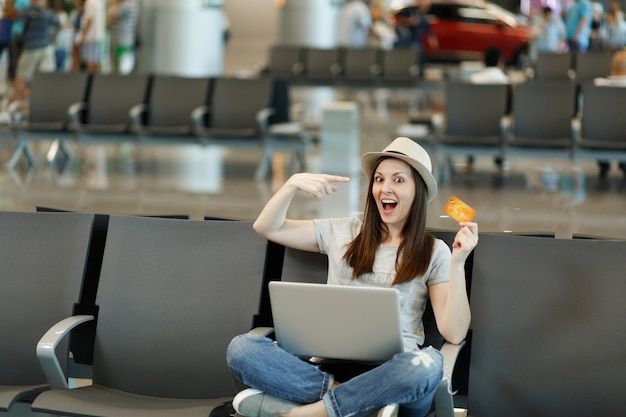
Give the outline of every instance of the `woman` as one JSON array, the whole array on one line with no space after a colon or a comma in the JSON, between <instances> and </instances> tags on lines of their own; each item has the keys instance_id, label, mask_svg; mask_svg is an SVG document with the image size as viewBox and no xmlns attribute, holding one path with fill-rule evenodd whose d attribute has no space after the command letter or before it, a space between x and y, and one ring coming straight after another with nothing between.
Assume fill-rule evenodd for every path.
<instances>
[{"instance_id":1,"label":"woman","mask_svg":"<svg viewBox=\"0 0 626 417\"><path fill-rule=\"evenodd\" d=\"M425 415L430 409L434 393L442 376L442 358L440 353L431 347L419 349L424 340L421 318L428 297L430 297L439 330L448 341L459 344L465 336L470 323L470 312L465 285L464 262L477 243L478 233L476 223L461 223L451 253L447 245L426 232L426 204L436 196L437 188L428 154L420 145L407 138L396 138L384 151L363 154L362 167L371 180L363 220L354 218L299 220L286 219L286 214L292 199L299 190L321 199L339 189L333 184L350 181L347 177L303 173L292 176L265 206L254 225L256 231L268 239L296 249L321 252L329 256L328 284L365 285L395 287L400 293L405 350L388 361L356 377L340 383L332 374L283 350L267 338L244 335L234 338L228 349L227 359L233 374L252 389L244 390L234 398L233 407L245 417L300 416L340 417L350 415L364 416L388 404L400 404L400 414L413 417Z\"/></svg>"},{"instance_id":2,"label":"woman","mask_svg":"<svg viewBox=\"0 0 626 417\"><path fill-rule=\"evenodd\" d=\"M552 11L554 10L547 6L542 8L541 12L533 17L531 25L531 34L530 57L533 62L537 61L538 53L557 53L565 51L566 39L566 32L565 25L561 17Z\"/></svg>"}]
</instances>

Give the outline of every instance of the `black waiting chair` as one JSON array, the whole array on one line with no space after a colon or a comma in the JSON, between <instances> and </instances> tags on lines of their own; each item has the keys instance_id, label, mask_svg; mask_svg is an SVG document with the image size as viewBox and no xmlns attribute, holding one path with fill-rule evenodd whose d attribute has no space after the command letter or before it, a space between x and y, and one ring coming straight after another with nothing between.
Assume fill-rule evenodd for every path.
<instances>
[{"instance_id":1,"label":"black waiting chair","mask_svg":"<svg viewBox=\"0 0 626 417\"><path fill-rule=\"evenodd\" d=\"M595 52L579 53L574 56L575 62L575 79L577 83L582 84L586 82L593 81L593 79L600 77L605 77L611 74L611 69L612 53L604 51L602 52Z\"/></svg>"},{"instance_id":2,"label":"black waiting chair","mask_svg":"<svg viewBox=\"0 0 626 417\"><path fill-rule=\"evenodd\" d=\"M533 78L537 80L565 80L572 79L572 56L568 53L558 53L540 52L538 54L534 70L535 72Z\"/></svg>"},{"instance_id":3,"label":"black waiting chair","mask_svg":"<svg viewBox=\"0 0 626 417\"><path fill-rule=\"evenodd\" d=\"M146 103L139 103L131 109L132 126L131 130L137 137L139 144L146 144L152 141L174 143L198 143L197 138L194 134L194 122L192 116L192 112L199 107L208 105L212 83L212 79L205 77L188 77L161 75L153 75L149 97Z\"/></svg>"},{"instance_id":4,"label":"black waiting chair","mask_svg":"<svg viewBox=\"0 0 626 417\"><path fill-rule=\"evenodd\" d=\"M303 63L304 47L289 45L273 45L269 51L269 61L267 70L270 76L281 78L296 79L300 77L305 73L306 69Z\"/></svg>"},{"instance_id":5,"label":"black waiting chair","mask_svg":"<svg viewBox=\"0 0 626 417\"><path fill-rule=\"evenodd\" d=\"M135 141L131 132L131 122L130 111L133 106L146 101L149 90L150 76L142 74L123 75L119 74L94 74L90 92L86 100L71 107L69 111L72 121L69 128L74 133L77 140L80 144L93 140L122 141Z\"/></svg>"},{"instance_id":6,"label":"black waiting chair","mask_svg":"<svg viewBox=\"0 0 626 417\"><path fill-rule=\"evenodd\" d=\"M325 84L335 82L342 72L341 61L341 54L339 48L332 48L328 49L322 48L306 48L303 60L306 71L305 79L308 83L319 84Z\"/></svg>"},{"instance_id":7,"label":"black waiting chair","mask_svg":"<svg viewBox=\"0 0 626 417\"><path fill-rule=\"evenodd\" d=\"M17 415L27 415L31 403L38 394L49 388L48 381L38 361L36 351L38 341L54 325L62 321L73 326L85 319L80 316L72 317L74 305L79 302L82 296L84 278L94 216L89 214L67 213L60 214L40 213L0 212L0 226L3 232L0 238L0 258L3 270L0 280L0 331L2 335L0 345L0 414ZM65 369L69 356L66 342L57 348L60 368Z\"/></svg>"},{"instance_id":8,"label":"black waiting chair","mask_svg":"<svg viewBox=\"0 0 626 417\"><path fill-rule=\"evenodd\" d=\"M580 122L573 150L575 160L588 159L626 161L626 122L621 111L626 105L626 88L618 86L597 86L589 82L582 85L582 101L583 105Z\"/></svg>"},{"instance_id":9,"label":"black waiting chair","mask_svg":"<svg viewBox=\"0 0 626 417\"><path fill-rule=\"evenodd\" d=\"M194 133L202 145L214 145L228 147L258 148L263 152L261 161L259 162L255 176L259 180L265 178L271 170L271 159L274 151L280 148L290 149L295 152L298 160L302 161L304 150L308 143L308 136L300 124L282 123L285 118L277 118L277 123L272 123L272 117L279 115L281 109L277 103L288 101L279 98L278 93L288 94L286 88L280 81L262 77L252 78L218 77L215 81L209 105L196 109L193 114L194 124Z\"/></svg>"},{"instance_id":10,"label":"black waiting chair","mask_svg":"<svg viewBox=\"0 0 626 417\"><path fill-rule=\"evenodd\" d=\"M443 114L435 114L432 119L436 162L435 169L439 179L447 178L452 173L452 156L456 154L471 155L488 155L494 157L503 157L503 145L510 90L510 86L505 84L473 84L465 82L449 81L445 87L445 106ZM475 104L478 97L480 97L480 105Z\"/></svg>"},{"instance_id":11,"label":"black waiting chair","mask_svg":"<svg viewBox=\"0 0 626 417\"><path fill-rule=\"evenodd\" d=\"M469 416L554 417L598 415L609 416L623 414L623 394L626 390L626 355L624 349L625 336L623 330L626 319L623 296L626 291L624 252L626 248L626 241L607 241L587 239L552 239L518 236L481 234L479 243L474 252L472 287L470 299L472 308L472 337L469 375L468 408Z\"/></svg>"},{"instance_id":12,"label":"black waiting chair","mask_svg":"<svg viewBox=\"0 0 626 417\"><path fill-rule=\"evenodd\" d=\"M370 47L368 48L344 48L342 55L342 73L339 79L342 84L362 86L372 86L382 73L379 58L380 51L378 48Z\"/></svg>"},{"instance_id":13,"label":"black waiting chair","mask_svg":"<svg viewBox=\"0 0 626 417\"><path fill-rule=\"evenodd\" d=\"M418 67L419 52L413 48L395 48L381 51L381 73L378 82L381 86L388 87L410 87L415 85L419 79L419 65Z\"/></svg>"},{"instance_id":14,"label":"black waiting chair","mask_svg":"<svg viewBox=\"0 0 626 417\"><path fill-rule=\"evenodd\" d=\"M205 417L219 407L229 407L229 402L235 394L231 376L225 360L226 347L233 337L250 330L253 318L258 312L261 289L263 285L267 243L253 231L251 222L223 221L197 221L129 216L110 216L107 239L96 301L99 308L94 352L92 385L69 389L57 384L33 403L33 410L60 415L114 417L139 415ZM52 381L62 380L52 359L45 354L39 358ZM48 334L40 343L40 347L53 345L61 335Z\"/></svg>"},{"instance_id":15,"label":"black waiting chair","mask_svg":"<svg viewBox=\"0 0 626 417\"><path fill-rule=\"evenodd\" d=\"M37 157L27 143L32 140L58 140L58 150L64 153L66 158L70 158L72 154L67 142L73 138L73 133L69 130L70 120L68 109L76 103L85 101L89 91L90 81L90 75L84 72L58 72L48 73L36 72L33 78L30 89L29 102L15 102L10 105L11 122L9 126L17 141L14 153L7 164L7 168L12 169L16 166L23 153L30 167L35 166Z\"/></svg>"},{"instance_id":16,"label":"black waiting chair","mask_svg":"<svg viewBox=\"0 0 626 417\"><path fill-rule=\"evenodd\" d=\"M196 109L193 114L194 126L194 132L200 142L205 145L240 146L261 147L264 135L267 128L272 111L269 107L271 95L271 80L267 78L253 78L219 77L214 80L214 86L209 104Z\"/></svg>"},{"instance_id":17,"label":"black waiting chair","mask_svg":"<svg viewBox=\"0 0 626 417\"><path fill-rule=\"evenodd\" d=\"M567 159L571 157L572 146L575 133L574 127L577 117L576 109L577 95L575 82L568 80L536 80L515 85L513 91L512 114L505 144L505 155L510 156L517 156L553 158L562 158Z\"/></svg>"}]
</instances>

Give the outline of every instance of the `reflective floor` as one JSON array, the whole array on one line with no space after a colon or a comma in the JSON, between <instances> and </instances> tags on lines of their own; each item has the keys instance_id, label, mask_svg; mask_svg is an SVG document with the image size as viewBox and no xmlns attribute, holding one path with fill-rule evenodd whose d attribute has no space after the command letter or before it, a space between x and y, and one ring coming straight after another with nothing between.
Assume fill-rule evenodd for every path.
<instances>
[{"instance_id":1,"label":"reflective floor","mask_svg":"<svg viewBox=\"0 0 626 417\"><path fill-rule=\"evenodd\" d=\"M290 173L290 153L278 153L273 162L275 176L263 181L254 181L254 174L261 155L260 150L168 145L139 147L131 143L77 145L70 143L73 156L68 162L59 156L51 162L46 159L52 140L32 143L38 161L35 169L28 169L24 160L12 171L0 171L0 210L33 211L38 206L90 212L125 214L185 214L196 220L209 216L253 220L268 199ZM457 196L475 208L481 231L522 233L535 232L552 232L563 238L578 234L626 239L626 183L615 166L607 182L598 181L595 161L587 161L579 165L581 174L563 160L511 159L504 174L498 171L489 157L477 157L472 170L467 169L465 156L455 157L455 171L452 177L440 183L438 196L429 206L428 225L433 228L454 229L455 222L443 214L442 208L451 195ZM413 110L406 92L378 91L385 96L378 107L374 95L350 90L322 90L322 97L310 88L295 88L293 96L295 107L304 121L312 125L320 122L320 103L326 100L353 100L359 103L359 148L357 154L383 149L395 136L397 127L406 121ZM361 209L366 186L364 177L357 171L350 183L328 199L319 200L303 195L294 199L289 216L297 218L358 214ZM323 140L313 145L307 155L307 169L317 172L325 165L320 157ZM5 131L0 146L0 159L4 164L12 154L14 143ZM436 92L430 100L437 101Z\"/></svg>"}]
</instances>

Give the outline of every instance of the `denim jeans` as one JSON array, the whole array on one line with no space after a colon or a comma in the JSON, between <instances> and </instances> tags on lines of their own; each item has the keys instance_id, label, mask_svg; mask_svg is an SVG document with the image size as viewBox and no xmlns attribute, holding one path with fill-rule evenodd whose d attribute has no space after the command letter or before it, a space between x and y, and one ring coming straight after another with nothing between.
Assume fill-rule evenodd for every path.
<instances>
[{"instance_id":1,"label":"denim jeans","mask_svg":"<svg viewBox=\"0 0 626 417\"><path fill-rule=\"evenodd\" d=\"M333 388L334 378L331 374L324 372L316 365L294 356L278 346L269 338L245 334L234 338L227 349L227 361L233 375L246 385L260 390L269 395L301 404L307 404L322 400L330 417L341 417L364 416L389 404L400 404L400 417L420 417L426 415L430 409L434 393L443 375L443 359L439 351L431 347L416 351L396 354L392 359Z\"/></svg>"}]
</instances>

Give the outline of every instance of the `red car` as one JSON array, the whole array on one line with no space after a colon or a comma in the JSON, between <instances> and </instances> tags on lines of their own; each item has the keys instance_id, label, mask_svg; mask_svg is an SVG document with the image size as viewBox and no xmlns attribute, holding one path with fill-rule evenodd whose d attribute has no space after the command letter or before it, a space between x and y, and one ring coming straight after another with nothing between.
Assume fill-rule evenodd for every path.
<instances>
[{"instance_id":1,"label":"red car","mask_svg":"<svg viewBox=\"0 0 626 417\"><path fill-rule=\"evenodd\" d=\"M489 2L480 0L432 0L428 15L428 20L438 43L437 47L432 47L427 43L425 50L427 59L431 61L446 61L479 60L487 47L496 46L502 50L508 64L522 65L525 61L528 49L529 35L529 30L526 24L515 15L499 6ZM407 17L414 12L416 6L406 6L392 12L392 19L399 37L398 46L408 45L407 32L401 27L402 17Z\"/></svg>"}]
</instances>

